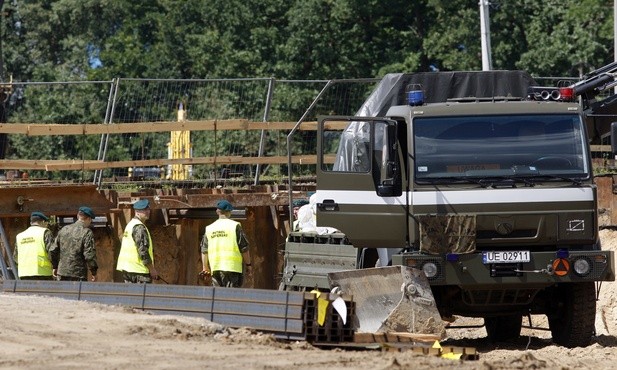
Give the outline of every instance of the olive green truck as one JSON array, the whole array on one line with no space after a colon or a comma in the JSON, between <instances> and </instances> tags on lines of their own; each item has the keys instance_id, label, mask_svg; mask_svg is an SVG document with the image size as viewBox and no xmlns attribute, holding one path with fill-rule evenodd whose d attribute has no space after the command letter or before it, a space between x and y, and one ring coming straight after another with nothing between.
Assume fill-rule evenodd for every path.
<instances>
[{"instance_id":1,"label":"olive green truck","mask_svg":"<svg viewBox=\"0 0 617 370\"><path fill-rule=\"evenodd\" d=\"M483 317L489 340L512 340L520 336L523 316L546 314L554 343L568 347L587 346L595 333L596 302L603 281L615 281L614 254L600 247L596 188L594 184L588 132L589 99L609 83L604 69L586 81L559 87L538 87L526 73L514 71L432 73L387 75L354 117L319 116L317 140L317 190L309 206L315 212L316 226L290 233L285 249L285 261L281 290L330 289L329 273L391 265L417 268L427 277L438 313L445 319L456 316Z\"/></svg>"}]
</instances>

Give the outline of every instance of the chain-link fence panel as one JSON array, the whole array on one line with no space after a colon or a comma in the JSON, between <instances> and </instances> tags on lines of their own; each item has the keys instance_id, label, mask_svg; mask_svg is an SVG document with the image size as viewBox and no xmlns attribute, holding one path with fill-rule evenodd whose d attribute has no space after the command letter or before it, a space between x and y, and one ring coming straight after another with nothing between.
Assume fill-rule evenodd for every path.
<instances>
[{"instance_id":1,"label":"chain-link fence panel","mask_svg":"<svg viewBox=\"0 0 617 370\"><path fill-rule=\"evenodd\" d=\"M42 83L12 83L5 100L2 119L8 125L0 136L0 152L2 156L4 176L22 176L27 172L30 177L66 181L93 182L104 187L123 181L153 181L157 183L173 182L175 186L200 187L218 186L223 181L236 181L243 184L267 182L286 183L290 172L295 177L313 179L315 174L316 148L316 120L323 115L355 115L377 85L380 79L328 80L278 80L271 78L244 79L165 80L159 79L115 79L111 81ZM535 77L539 84L549 86L576 82L571 78ZM292 160L287 158L289 148Z\"/></svg>"},{"instance_id":2,"label":"chain-link fence panel","mask_svg":"<svg viewBox=\"0 0 617 370\"><path fill-rule=\"evenodd\" d=\"M318 93L312 101L304 106L308 108L298 117L303 117L303 122L316 122L319 116L336 115L355 115L380 80L378 79L360 79L358 80L333 80ZM316 154L317 131L313 130L299 130L293 132L290 138L290 151L292 155ZM305 176L310 177L316 173L316 165L313 161L308 163L293 163L290 172L299 177Z\"/></svg>"},{"instance_id":3,"label":"chain-link fence panel","mask_svg":"<svg viewBox=\"0 0 617 370\"><path fill-rule=\"evenodd\" d=\"M226 79L194 80L149 80L123 79L118 81L114 94L110 124L168 122L183 119L190 122L203 122L203 129L180 133L166 132L127 133L105 136L102 157L106 162L178 159L173 153L180 152L192 162L177 175L175 164L140 167L110 168L102 171L101 183L116 182L122 179L172 181L190 186L214 186L222 181L252 182L269 181L278 183L287 182L287 135L299 120L315 122L319 114L353 114L366 98L377 80L353 80L337 82L321 96L311 110L306 111L329 81L322 80ZM299 157L293 171L300 176L314 177L316 148L315 125L308 125L294 139L292 155ZM251 123L268 122L262 129ZM282 123L275 127L274 123Z\"/></svg>"},{"instance_id":4,"label":"chain-link fence panel","mask_svg":"<svg viewBox=\"0 0 617 370\"><path fill-rule=\"evenodd\" d=\"M45 165L48 161L75 163L96 160L99 141L98 137L79 134L71 135L65 134L71 125L98 124L105 122L112 81L94 82L12 83L3 105L3 121L7 123L5 133L0 135L0 154L3 161L4 177L8 179L20 178L58 180L87 182L93 180L93 171L76 169L67 171L46 170Z\"/></svg>"}]
</instances>

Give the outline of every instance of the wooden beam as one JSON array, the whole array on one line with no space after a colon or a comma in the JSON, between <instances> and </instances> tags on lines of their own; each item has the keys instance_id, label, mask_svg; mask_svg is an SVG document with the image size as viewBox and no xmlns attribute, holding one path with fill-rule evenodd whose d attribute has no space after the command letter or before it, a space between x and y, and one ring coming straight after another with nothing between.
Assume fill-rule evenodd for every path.
<instances>
[{"instance_id":1,"label":"wooden beam","mask_svg":"<svg viewBox=\"0 0 617 370\"><path fill-rule=\"evenodd\" d=\"M230 201L235 208L248 207L279 206L286 206L289 199L285 196L280 196L276 193L250 193L209 194L195 194L163 196L142 195L138 196L132 196L130 201L118 201L118 206L120 209L127 208L131 208L132 204L137 198L142 199L148 199L150 202L150 208L155 209L179 209L202 208L215 208L217 203L221 199L226 199Z\"/></svg>"},{"instance_id":2,"label":"wooden beam","mask_svg":"<svg viewBox=\"0 0 617 370\"><path fill-rule=\"evenodd\" d=\"M152 167L163 166L171 164L182 164L186 165L199 164L218 164L223 165L230 164L283 164L287 163L287 157L282 156L268 157L221 156L222 157L204 157L177 159L162 159L140 160L105 162L93 160L84 161L72 160L74 161L58 160L0 160L0 169L39 170L50 171L73 170L96 170L112 168L147 167ZM316 156L296 156L292 159L292 163L305 164L312 164L316 163Z\"/></svg>"},{"instance_id":3,"label":"wooden beam","mask_svg":"<svg viewBox=\"0 0 617 370\"><path fill-rule=\"evenodd\" d=\"M173 159L160 159L140 160L118 161L106 162L91 160L0 160L0 169L38 170L51 171L74 170L96 170L112 168L147 167L155 167L173 164L193 165L204 164L229 165L240 164L252 165L261 164L287 164L289 159L285 156L252 157L232 156L220 156L218 157L204 157ZM316 164L316 155L300 155L298 156L292 156L292 164L301 164L305 165ZM325 157L325 163L334 163L335 159L335 155L329 155Z\"/></svg>"},{"instance_id":4,"label":"wooden beam","mask_svg":"<svg viewBox=\"0 0 617 370\"><path fill-rule=\"evenodd\" d=\"M254 122L243 119L235 119L233 120L211 120L168 122L152 122L105 124L94 123L90 124L64 124L22 123L0 124L0 134L22 134L30 136L69 135L91 135L137 133L165 132L178 131L199 131L268 130L291 130L297 122ZM331 121L326 125L326 129L342 130L350 123L346 121ZM298 130L313 131L317 130L317 122L302 122Z\"/></svg>"},{"instance_id":5,"label":"wooden beam","mask_svg":"<svg viewBox=\"0 0 617 370\"><path fill-rule=\"evenodd\" d=\"M612 150L610 145L591 145L591 151L594 152L611 152Z\"/></svg>"},{"instance_id":6,"label":"wooden beam","mask_svg":"<svg viewBox=\"0 0 617 370\"><path fill-rule=\"evenodd\" d=\"M115 205L110 202L103 193L98 190L95 185L69 185L65 184L60 186L51 185L16 187L0 188L0 217L6 217L29 216L32 211L41 211L48 215L58 215L65 216L76 215L80 206L85 205L91 207L94 213L98 215L104 215L110 212L110 209Z\"/></svg>"},{"instance_id":7,"label":"wooden beam","mask_svg":"<svg viewBox=\"0 0 617 370\"><path fill-rule=\"evenodd\" d=\"M46 170L47 166L53 165L62 167L65 166L69 168L78 168L80 169L84 166L96 164L101 162L94 160L88 160L84 161L80 160L18 160L4 159L0 161L0 169L4 169L31 170Z\"/></svg>"},{"instance_id":8,"label":"wooden beam","mask_svg":"<svg viewBox=\"0 0 617 370\"><path fill-rule=\"evenodd\" d=\"M27 134L28 132L28 125L26 124L11 124L3 123L1 124L0 125L0 133L7 134Z\"/></svg>"}]
</instances>

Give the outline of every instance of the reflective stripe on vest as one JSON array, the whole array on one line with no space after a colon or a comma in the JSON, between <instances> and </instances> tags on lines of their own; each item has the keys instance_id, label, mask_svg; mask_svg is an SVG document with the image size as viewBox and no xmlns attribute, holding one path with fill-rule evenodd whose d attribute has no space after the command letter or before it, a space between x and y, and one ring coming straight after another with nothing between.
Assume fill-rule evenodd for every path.
<instances>
[{"instance_id":1,"label":"reflective stripe on vest","mask_svg":"<svg viewBox=\"0 0 617 370\"><path fill-rule=\"evenodd\" d=\"M208 260L212 271L242 272L242 257L237 242L236 228L239 223L229 219L219 219L205 228L208 242Z\"/></svg>"},{"instance_id":2,"label":"reflective stripe on vest","mask_svg":"<svg viewBox=\"0 0 617 370\"><path fill-rule=\"evenodd\" d=\"M143 224L139 219L133 218L126 226L121 243L121 247L117 264L117 270L122 271L148 274L149 270L143 263L139 255L137 246L132 236L132 233L135 226L139 224ZM148 234L149 247L148 252L152 261L154 265L153 246L150 234L146 227L147 236Z\"/></svg>"},{"instance_id":3,"label":"reflective stripe on vest","mask_svg":"<svg viewBox=\"0 0 617 370\"><path fill-rule=\"evenodd\" d=\"M46 250L44 235L48 229L40 226L32 226L16 236L16 245L18 249L18 274L20 277L25 276L52 276L52 265Z\"/></svg>"}]
</instances>

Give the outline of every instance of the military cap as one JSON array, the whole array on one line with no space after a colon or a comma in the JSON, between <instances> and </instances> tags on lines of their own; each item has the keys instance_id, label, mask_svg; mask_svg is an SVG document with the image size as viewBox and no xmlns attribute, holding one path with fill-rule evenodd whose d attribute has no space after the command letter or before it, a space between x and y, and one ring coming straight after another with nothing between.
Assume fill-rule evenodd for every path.
<instances>
[{"instance_id":1,"label":"military cap","mask_svg":"<svg viewBox=\"0 0 617 370\"><path fill-rule=\"evenodd\" d=\"M91 208L86 206L83 206L79 208L79 212L83 213L83 214L92 219L96 218L95 217L95 215Z\"/></svg>"},{"instance_id":2,"label":"military cap","mask_svg":"<svg viewBox=\"0 0 617 370\"><path fill-rule=\"evenodd\" d=\"M149 208L149 201L146 199L141 199L133 204L133 208L136 210L143 210Z\"/></svg>"},{"instance_id":3,"label":"military cap","mask_svg":"<svg viewBox=\"0 0 617 370\"><path fill-rule=\"evenodd\" d=\"M220 210L227 211L231 211L233 210L233 206L232 205L229 201L225 200L221 200L217 202L216 208Z\"/></svg>"},{"instance_id":4,"label":"military cap","mask_svg":"<svg viewBox=\"0 0 617 370\"><path fill-rule=\"evenodd\" d=\"M293 207L298 207L298 208L303 206L310 203L309 202L309 201L305 199L296 199L298 200L294 200L292 204L293 204Z\"/></svg>"},{"instance_id":5,"label":"military cap","mask_svg":"<svg viewBox=\"0 0 617 370\"><path fill-rule=\"evenodd\" d=\"M32 222L33 221L38 220L49 221L49 218L42 213L43 212L36 211L34 212L32 212L30 217Z\"/></svg>"}]
</instances>

